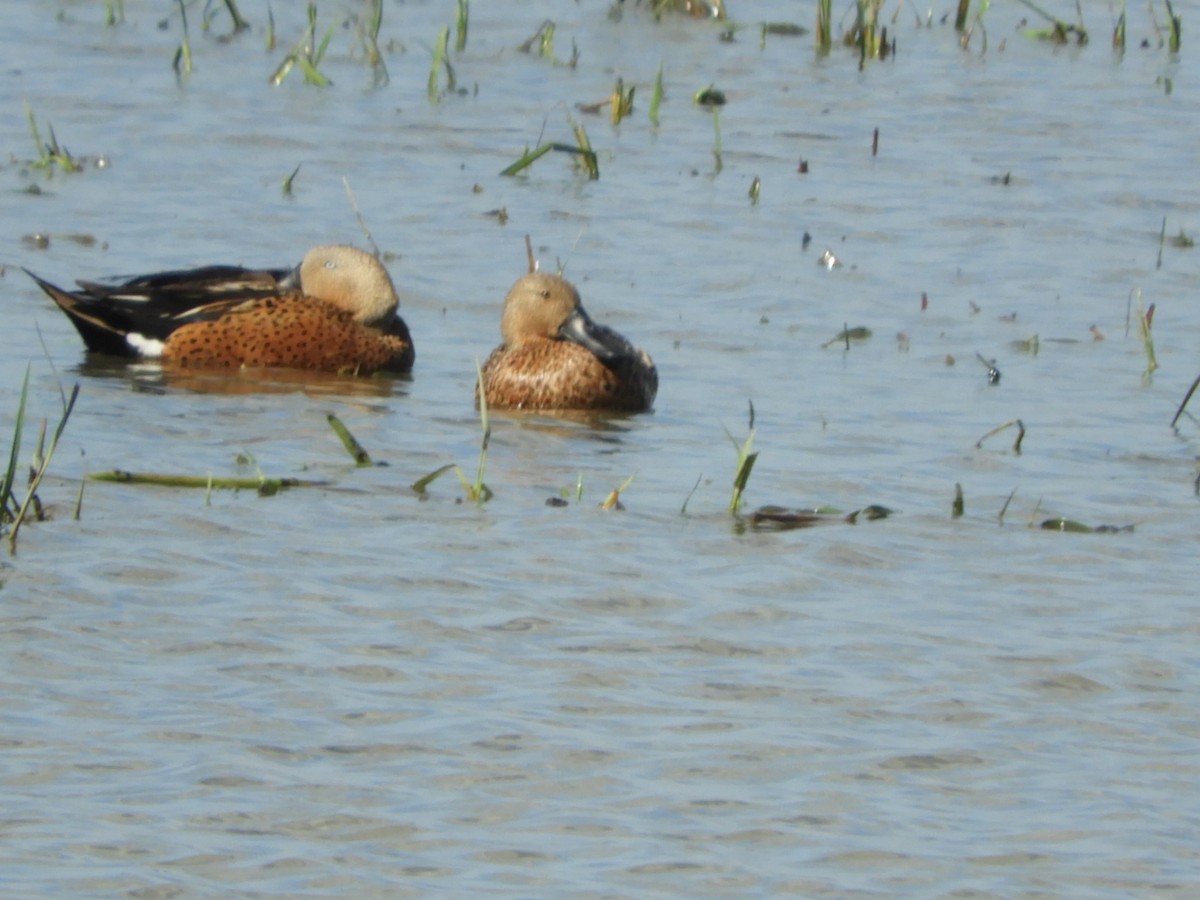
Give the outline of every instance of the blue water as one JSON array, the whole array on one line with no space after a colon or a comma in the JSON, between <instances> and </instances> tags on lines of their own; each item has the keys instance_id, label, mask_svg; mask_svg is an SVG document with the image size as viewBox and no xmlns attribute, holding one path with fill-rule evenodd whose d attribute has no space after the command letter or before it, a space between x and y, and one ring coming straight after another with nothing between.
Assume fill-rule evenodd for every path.
<instances>
[{"instance_id":1,"label":"blue water","mask_svg":"<svg viewBox=\"0 0 1200 900\"><path fill-rule=\"evenodd\" d=\"M127 0L124 25L104 28L102 3L61 3L10 10L0 89L0 264L0 427L9 435L25 367L32 373L23 463L41 417L57 422L61 385L82 391L39 495L51 518L26 525L0 571L0 826L5 896L947 896L1192 896L1197 890L1195 541L1197 422L1167 425L1199 369L1194 252L1158 240L1195 229L1196 54L1167 55L1143 10L1130 10L1130 51L1111 53L1108 12L1088 9L1089 46L1054 48L1019 33L1026 7L994 4L965 52L937 9L930 28L909 9L887 12L898 55L860 68L850 50L816 56L810 36L718 39L719 26L593 2L473 4L468 50L451 58L463 93L427 100L430 51L453 3L387 3L381 37L390 81L375 88L351 22L367 5L319 6L318 33L337 22L324 66L331 89L267 80L308 23L302 3L273 7L278 49L265 50L266 8L241 4L254 29L227 42L220 8L206 35L189 7L194 72L178 80L169 65L182 36L177 11ZM74 331L17 267L60 281L214 262L289 265L315 242L367 242L343 178L401 290L418 357L411 380L200 378L88 364ZM547 269L563 263L593 315L653 354L662 384L653 414L594 423L494 416L484 478L496 496L480 508L448 472L418 498L409 485L448 462L475 477L481 428L471 400L475 365L497 342L500 301L525 267L525 233ZM752 400L758 456L745 507L889 507L892 518L772 534L744 528L726 510ZM84 483L84 474L114 469L206 476L292 476L326 482L274 496ZM540 139L571 142L571 120L585 125L602 172L593 183L555 152L515 179L497 173ZM86 166L81 174L35 171L24 102ZM618 76L637 86L635 115L618 126L574 108L608 97ZM1155 373L1127 313L1132 291L1154 306ZM333 411L382 465L355 469L325 421ZM733 15L812 24L810 5L740 3ZM558 65L515 51L547 18L555 22ZM724 90L718 171L713 117L689 99L709 83ZM1062 535L1035 527L1054 516L1134 531ZM660 59L666 88L658 129L646 117ZM867 341L822 347L846 325L871 329ZM617 512L598 505L632 475ZM992 386L977 353L1001 370ZM966 515L950 516L956 483ZM291 197L280 183L300 165ZM844 264L817 265L826 247Z\"/></svg>"}]
</instances>

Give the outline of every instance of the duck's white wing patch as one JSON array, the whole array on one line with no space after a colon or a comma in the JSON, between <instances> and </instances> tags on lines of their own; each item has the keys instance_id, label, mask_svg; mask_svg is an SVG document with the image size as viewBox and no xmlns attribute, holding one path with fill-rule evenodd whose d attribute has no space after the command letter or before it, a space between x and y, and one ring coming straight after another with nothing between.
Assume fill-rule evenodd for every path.
<instances>
[{"instance_id":1,"label":"duck's white wing patch","mask_svg":"<svg viewBox=\"0 0 1200 900\"><path fill-rule=\"evenodd\" d=\"M156 339L149 338L141 333L131 332L126 335L126 342L141 356L157 358L161 356L164 348L164 342Z\"/></svg>"}]
</instances>

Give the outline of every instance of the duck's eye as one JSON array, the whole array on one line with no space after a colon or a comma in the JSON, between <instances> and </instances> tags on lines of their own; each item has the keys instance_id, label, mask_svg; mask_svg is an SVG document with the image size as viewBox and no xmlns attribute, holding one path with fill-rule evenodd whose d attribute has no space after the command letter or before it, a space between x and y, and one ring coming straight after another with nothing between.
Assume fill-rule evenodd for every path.
<instances>
[{"instance_id":1,"label":"duck's eye","mask_svg":"<svg viewBox=\"0 0 1200 900\"><path fill-rule=\"evenodd\" d=\"M549 300L551 296L551 292L547 289L544 289L539 292L540 296L543 300Z\"/></svg>"},{"instance_id":2,"label":"duck's eye","mask_svg":"<svg viewBox=\"0 0 1200 900\"><path fill-rule=\"evenodd\" d=\"M325 269L335 269L337 266L336 262L332 260L327 260L324 264Z\"/></svg>"}]
</instances>

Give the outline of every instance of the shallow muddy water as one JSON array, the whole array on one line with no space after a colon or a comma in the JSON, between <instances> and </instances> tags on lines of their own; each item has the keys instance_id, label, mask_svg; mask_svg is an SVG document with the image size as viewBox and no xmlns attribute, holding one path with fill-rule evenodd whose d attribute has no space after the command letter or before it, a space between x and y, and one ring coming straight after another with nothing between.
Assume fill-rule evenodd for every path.
<instances>
[{"instance_id":1,"label":"shallow muddy water","mask_svg":"<svg viewBox=\"0 0 1200 900\"><path fill-rule=\"evenodd\" d=\"M124 25L104 28L102 2L22 3L6 20L0 90L1 427L10 435L24 369L31 367L30 413L56 420L62 384L82 391L40 494L52 518L26 525L0 568L0 811L4 896L264 896L1193 896L1200 887L1195 560L1197 421L1168 424L1200 366L1195 252L1158 239L1197 230L1197 68L1188 37L1177 59L1158 47L1147 13L1131 9L1128 53L1112 54L1108 8L1088 9L1091 45L1057 48L1019 33L1026 7L995 2L966 53L936 6L929 28L908 8L886 10L898 54L860 69L850 50L816 55L811 35L719 38L722 26L594 2L472 4L469 46L451 57L462 93L428 101L430 49L455 12L450 0L386 4L381 36L390 81L376 88L350 26L335 29L323 67L331 88L267 80L307 24L303 3L272 4L279 48L266 51L266 4L239 4L254 28L225 42L223 12L203 34L201 6L189 7L194 72L178 81L169 64L183 33L168 5L126 0ZM399 287L418 358L410 379L180 376L86 359L78 335L18 267L59 282L207 263L292 264L315 242L366 242L342 181L345 177ZM418 498L409 485L448 462L474 474L481 430L471 402L475 363L497 343L501 298L524 269L526 233L546 269L564 263L591 313L653 354L662 382L653 414L589 422L495 415L485 475L495 498L477 507L449 473ZM752 400L759 455L745 509L887 506L891 518L776 533L745 528L725 508ZM116 468L186 475L294 476L326 483L269 496L86 483L78 522L72 514L84 475ZM597 182L554 152L514 179L497 174L540 139L571 143L571 119L584 125L599 157ZM81 174L36 171L23 101L86 166ZM618 76L637 87L634 116L617 126L575 108L608 97ZM813 21L811 3L731 3L738 21ZM1126 309L1136 290L1154 312L1155 374ZM325 419L341 418L380 465L355 469ZM559 66L514 49L553 19ZM713 115L690 100L710 83L726 93L716 165ZM1135 530L1065 535L1030 526L1055 517ZM660 59L666 91L657 129L646 115ZM318 32L366 8L319 4ZM868 340L827 345L845 326L870 328ZM597 507L631 475L619 512ZM957 483L966 515L950 516ZM300 165L291 197L280 183Z\"/></svg>"}]
</instances>

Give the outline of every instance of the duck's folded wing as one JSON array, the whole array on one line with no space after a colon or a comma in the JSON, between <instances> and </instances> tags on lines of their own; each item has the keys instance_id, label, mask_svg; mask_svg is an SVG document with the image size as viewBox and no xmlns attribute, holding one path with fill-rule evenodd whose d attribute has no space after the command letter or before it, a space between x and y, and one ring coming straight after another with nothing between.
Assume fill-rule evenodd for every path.
<instances>
[{"instance_id":1,"label":"duck's folded wing","mask_svg":"<svg viewBox=\"0 0 1200 900\"><path fill-rule=\"evenodd\" d=\"M291 286L292 269L256 270L230 266L211 266L204 268L163 272L116 281L77 281L80 291L73 294L82 305L104 307L128 320L138 332L160 339L185 323L216 319L243 304L274 296Z\"/></svg>"}]
</instances>

